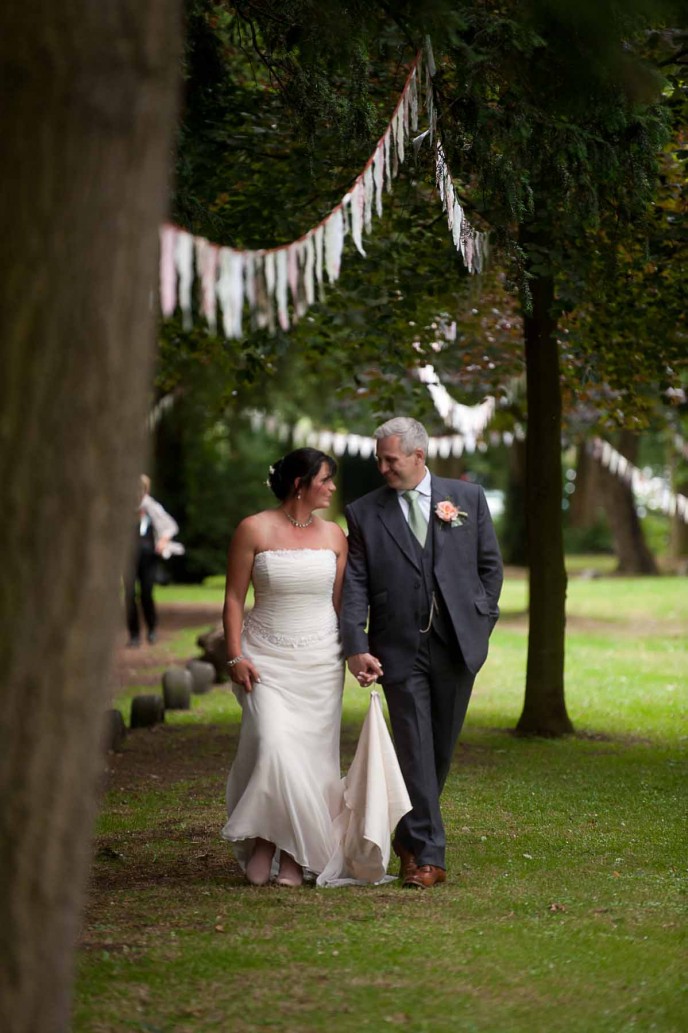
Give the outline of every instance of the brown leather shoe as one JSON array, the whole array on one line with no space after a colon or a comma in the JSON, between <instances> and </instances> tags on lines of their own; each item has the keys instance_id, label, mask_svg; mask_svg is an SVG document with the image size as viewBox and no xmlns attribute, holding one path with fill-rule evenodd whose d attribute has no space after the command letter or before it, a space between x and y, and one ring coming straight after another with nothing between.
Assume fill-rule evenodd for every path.
<instances>
[{"instance_id":1,"label":"brown leather shoe","mask_svg":"<svg viewBox=\"0 0 688 1033\"><path fill-rule=\"evenodd\" d=\"M414 855L408 849L397 843L393 843L393 848L400 860L399 879L403 882L415 872L417 866Z\"/></svg>"},{"instance_id":2,"label":"brown leather shoe","mask_svg":"<svg viewBox=\"0 0 688 1033\"><path fill-rule=\"evenodd\" d=\"M421 865L417 867L404 878L402 884L404 888L428 888L446 882L446 872L443 868L432 865Z\"/></svg>"}]
</instances>

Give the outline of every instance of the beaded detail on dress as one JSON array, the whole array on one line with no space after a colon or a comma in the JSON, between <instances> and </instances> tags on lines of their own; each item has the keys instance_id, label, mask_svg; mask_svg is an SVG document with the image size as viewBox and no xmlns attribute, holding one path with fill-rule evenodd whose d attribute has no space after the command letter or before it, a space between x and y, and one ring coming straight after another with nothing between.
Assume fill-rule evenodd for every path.
<instances>
[{"instance_id":1,"label":"beaded detail on dress","mask_svg":"<svg viewBox=\"0 0 688 1033\"><path fill-rule=\"evenodd\" d=\"M324 641L338 634L338 620L333 604L332 595L336 571L337 556L331 549L264 550L256 555L252 576L255 594L255 605L244 619L244 630L250 636L255 636L274 645L297 649Z\"/></svg>"},{"instance_id":2,"label":"beaded detail on dress","mask_svg":"<svg viewBox=\"0 0 688 1033\"><path fill-rule=\"evenodd\" d=\"M295 637L272 631L264 625L254 616L253 612L249 612L244 621L244 630L276 645L298 648L308 646L329 637L337 631L338 625L335 614L333 618L323 630L317 633Z\"/></svg>"}]
</instances>

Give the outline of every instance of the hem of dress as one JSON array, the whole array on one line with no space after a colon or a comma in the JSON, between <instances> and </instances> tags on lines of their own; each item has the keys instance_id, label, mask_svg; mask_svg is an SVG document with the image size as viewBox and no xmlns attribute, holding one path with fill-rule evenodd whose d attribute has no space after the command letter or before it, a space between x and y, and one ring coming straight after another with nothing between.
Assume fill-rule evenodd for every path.
<instances>
[{"instance_id":1,"label":"hem of dress","mask_svg":"<svg viewBox=\"0 0 688 1033\"><path fill-rule=\"evenodd\" d=\"M384 885L397 881L398 877L390 874L384 874L377 880L358 879L351 876L342 876L320 881L321 872L316 871L295 857L296 863L302 868L304 881L313 884L319 889L330 889L351 887L376 886ZM249 842L265 836L256 835L232 836L225 834L224 829L221 833L221 839L232 844ZM281 851L287 849L281 847L276 843L271 875L271 879L276 877L278 869L278 858ZM245 873L246 865L235 853L235 859Z\"/></svg>"},{"instance_id":2,"label":"hem of dress","mask_svg":"<svg viewBox=\"0 0 688 1033\"><path fill-rule=\"evenodd\" d=\"M266 837L258 833L251 835L234 836L228 835L222 829L221 838L232 844L249 842L259 838L266 839ZM293 858L303 871L304 879L311 881L317 879L319 873L313 869L306 863L295 857ZM278 855L283 851L293 856L285 847L281 847L278 843L275 843L275 851L273 863L273 867L277 867L277 861ZM244 871L247 865L237 857L235 858Z\"/></svg>"}]
</instances>

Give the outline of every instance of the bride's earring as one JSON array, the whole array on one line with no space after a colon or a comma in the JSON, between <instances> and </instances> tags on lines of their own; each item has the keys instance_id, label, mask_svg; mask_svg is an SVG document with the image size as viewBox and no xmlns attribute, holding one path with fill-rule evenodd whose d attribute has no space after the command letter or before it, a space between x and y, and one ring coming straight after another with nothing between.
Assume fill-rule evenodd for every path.
<instances>
[{"instance_id":1,"label":"bride's earring","mask_svg":"<svg viewBox=\"0 0 688 1033\"><path fill-rule=\"evenodd\" d=\"M297 500L300 500L302 496L300 491L298 491L296 495Z\"/></svg>"}]
</instances>

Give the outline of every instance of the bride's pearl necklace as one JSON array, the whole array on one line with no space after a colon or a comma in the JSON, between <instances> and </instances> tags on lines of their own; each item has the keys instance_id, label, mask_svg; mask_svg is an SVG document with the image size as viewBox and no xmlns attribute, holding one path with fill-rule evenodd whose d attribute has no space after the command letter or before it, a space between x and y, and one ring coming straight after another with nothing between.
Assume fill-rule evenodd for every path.
<instances>
[{"instance_id":1,"label":"bride's pearl necklace","mask_svg":"<svg viewBox=\"0 0 688 1033\"><path fill-rule=\"evenodd\" d=\"M294 527L303 529L309 527L313 522L313 516L312 512L305 522L301 522L297 520L285 509L283 511L285 515L290 522Z\"/></svg>"}]
</instances>

